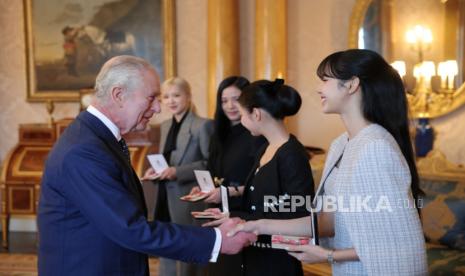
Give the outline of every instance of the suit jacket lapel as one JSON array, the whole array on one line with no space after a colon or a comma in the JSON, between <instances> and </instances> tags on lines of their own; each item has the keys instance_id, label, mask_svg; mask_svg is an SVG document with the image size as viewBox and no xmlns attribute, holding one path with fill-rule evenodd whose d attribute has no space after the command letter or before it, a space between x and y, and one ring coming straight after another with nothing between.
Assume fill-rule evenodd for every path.
<instances>
[{"instance_id":1,"label":"suit jacket lapel","mask_svg":"<svg viewBox=\"0 0 465 276\"><path fill-rule=\"evenodd\" d=\"M111 151L119 163L124 167L126 172L129 176L130 183L121 183L127 186L127 188L131 190L138 200L147 217L147 210L144 196L142 188L138 177L132 167L127 161L121 148L116 138L111 132L99 119L88 112L84 111L76 118L79 120L92 130L108 147Z\"/></svg>"},{"instance_id":2,"label":"suit jacket lapel","mask_svg":"<svg viewBox=\"0 0 465 276\"><path fill-rule=\"evenodd\" d=\"M82 122L94 132L111 150L116 157L119 162L123 164L127 164L123 151L122 152L121 147L116 139L109 129L96 117L86 111L84 111L76 118Z\"/></svg>"},{"instance_id":3,"label":"suit jacket lapel","mask_svg":"<svg viewBox=\"0 0 465 276\"><path fill-rule=\"evenodd\" d=\"M171 159L173 164L176 165L180 165L185 154L186 150L191 138L191 127L194 119L194 115L190 110L185 120L182 124L178 134L176 145L176 149L172 154Z\"/></svg>"},{"instance_id":4,"label":"suit jacket lapel","mask_svg":"<svg viewBox=\"0 0 465 276\"><path fill-rule=\"evenodd\" d=\"M164 122L163 122L160 127L160 138L159 153L161 154L163 153L166 142L167 136L170 128L172 124L172 120L168 120ZM167 160L168 164L170 161L171 160Z\"/></svg>"}]
</instances>

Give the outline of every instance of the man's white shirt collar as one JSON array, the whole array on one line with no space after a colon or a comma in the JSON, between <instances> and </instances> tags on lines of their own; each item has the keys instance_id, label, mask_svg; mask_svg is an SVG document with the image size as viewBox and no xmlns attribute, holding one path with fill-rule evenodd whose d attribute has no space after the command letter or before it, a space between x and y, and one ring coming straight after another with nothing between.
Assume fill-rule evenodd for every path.
<instances>
[{"instance_id":1,"label":"man's white shirt collar","mask_svg":"<svg viewBox=\"0 0 465 276\"><path fill-rule=\"evenodd\" d=\"M95 116L110 130L117 140L118 141L120 141L121 137L121 134L119 128L105 115L96 108L91 105L89 105L87 109L87 113L88 112Z\"/></svg>"}]
</instances>

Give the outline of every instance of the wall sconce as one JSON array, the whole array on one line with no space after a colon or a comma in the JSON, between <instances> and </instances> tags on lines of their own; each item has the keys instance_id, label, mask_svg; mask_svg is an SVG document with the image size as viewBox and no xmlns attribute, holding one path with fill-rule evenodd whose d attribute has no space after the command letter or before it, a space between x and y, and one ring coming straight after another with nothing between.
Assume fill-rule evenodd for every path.
<instances>
[{"instance_id":1,"label":"wall sconce","mask_svg":"<svg viewBox=\"0 0 465 276\"><path fill-rule=\"evenodd\" d=\"M439 1L431 0L427 9L424 1L357 0L352 12L349 31L349 48L371 49L387 57L391 57L392 67L396 69L401 77L405 87L411 117L418 119L415 141L417 154L422 156L431 149L435 133L429 124L429 119L438 117L446 114L465 104L465 74L463 21L465 10L462 6L464 0L456 1L440 0L444 5L439 4ZM405 29L405 23L410 21L417 17L419 21ZM416 25L424 20L432 23L431 30L426 25ZM455 58L457 61L448 61Z\"/></svg>"},{"instance_id":2,"label":"wall sconce","mask_svg":"<svg viewBox=\"0 0 465 276\"><path fill-rule=\"evenodd\" d=\"M431 79L435 74L435 66L434 62L430 61L424 61L415 65L414 66L413 71L413 75L415 78L417 82L414 92L421 92L426 93L430 91L431 91L432 87L431 83Z\"/></svg>"},{"instance_id":3,"label":"wall sconce","mask_svg":"<svg viewBox=\"0 0 465 276\"><path fill-rule=\"evenodd\" d=\"M390 64L399 74L402 78L404 78L406 74L406 65L404 61L394 61L394 62Z\"/></svg>"},{"instance_id":4,"label":"wall sconce","mask_svg":"<svg viewBox=\"0 0 465 276\"><path fill-rule=\"evenodd\" d=\"M438 70L437 73L441 78L441 89L449 92L453 92L454 90L454 79L456 75L457 77L458 71L458 65L456 60L447 60L449 61L440 62L438 66Z\"/></svg>"},{"instance_id":5,"label":"wall sconce","mask_svg":"<svg viewBox=\"0 0 465 276\"><path fill-rule=\"evenodd\" d=\"M447 60L438 64L437 73L436 75L435 65L433 61L424 61L415 65L413 69L413 75L416 80L416 84L415 89L411 91L413 95L414 94L419 91L432 90L431 79L434 76L440 76L441 80L440 90L435 91L441 93L453 93L455 88L454 81L458 73L458 65L456 60ZM390 64L399 74L403 79L406 75L406 63L403 61L395 61Z\"/></svg>"},{"instance_id":6,"label":"wall sconce","mask_svg":"<svg viewBox=\"0 0 465 276\"><path fill-rule=\"evenodd\" d=\"M419 62L423 62L423 55L424 51L429 50L431 46L433 39L431 30L429 28L421 26L422 25L416 25L416 26L406 32L406 40L409 45L410 45L411 49L416 51L418 52Z\"/></svg>"},{"instance_id":7,"label":"wall sconce","mask_svg":"<svg viewBox=\"0 0 465 276\"><path fill-rule=\"evenodd\" d=\"M437 70L434 61L424 61L424 53L430 49L433 41L432 33L430 29L421 25L417 25L406 32L406 40L412 50L418 52L418 63L413 65L413 76L415 79L415 84L409 92L409 101L416 105L416 110L422 110L424 114L428 114L428 110L433 104L436 109L439 106L452 102L452 98L454 91L454 81L455 77L458 73L458 68L457 61L453 60L449 60L438 63ZM397 71L405 83L405 77L407 73L407 65L405 61L398 60L390 64ZM440 88L433 90L432 79L436 75L441 77Z\"/></svg>"},{"instance_id":8,"label":"wall sconce","mask_svg":"<svg viewBox=\"0 0 465 276\"><path fill-rule=\"evenodd\" d=\"M418 52L418 63L413 65L413 76L415 79L415 87L407 94L412 107L421 111L420 115L420 119L416 128L416 134L415 138L416 152L418 156L424 156L432 149L434 138L434 132L428 120L429 108L437 109L452 102L454 90L454 79L458 72L457 60L449 60L438 63L437 70L434 61L424 61L424 52L430 49L433 41L432 33L430 29L417 24L416 26L406 32L406 40L412 50ZM405 78L407 71L407 66L405 62L398 60L390 64L397 71L405 83ZM440 76L441 80L439 89L433 90L432 79L436 75Z\"/></svg>"}]
</instances>

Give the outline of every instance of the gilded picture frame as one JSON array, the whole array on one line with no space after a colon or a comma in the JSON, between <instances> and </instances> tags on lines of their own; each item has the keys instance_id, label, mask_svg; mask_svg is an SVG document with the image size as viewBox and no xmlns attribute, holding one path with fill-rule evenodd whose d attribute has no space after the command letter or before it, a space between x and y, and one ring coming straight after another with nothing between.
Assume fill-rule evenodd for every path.
<instances>
[{"instance_id":1,"label":"gilded picture frame","mask_svg":"<svg viewBox=\"0 0 465 276\"><path fill-rule=\"evenodd\" d=\"M60 0L23 0L24 9L25 43L27 90L27 101L32 102L52 101L61 102L78 102L80 98L80 90L92 88L97 73L101 65L107 60L113 56L121 54L130 54L147 59L159 72L162 79L171 77L176 74L175 29L175 0L101 0L83 1L75 3L64 3Z\"/></svg>"}]
</instances>

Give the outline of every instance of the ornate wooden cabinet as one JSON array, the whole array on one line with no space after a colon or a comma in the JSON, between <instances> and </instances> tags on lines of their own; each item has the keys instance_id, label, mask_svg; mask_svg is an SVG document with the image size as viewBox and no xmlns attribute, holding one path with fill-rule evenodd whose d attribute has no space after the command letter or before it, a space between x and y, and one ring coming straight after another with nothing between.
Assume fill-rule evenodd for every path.
<instances>
[{"instance_id":1,"label":"ornate wooden cabinet","mask_svg":"<svg viewBox=\"0 0 465 276\"><path fill-rule=\"evenodd\" d=\"M0 189L1 199L2 245L8 248L8 242L9 220L12 215L20 217L35 217L37 209L40 192L40 187L42 172L47 156L53 145L72 119L64 119L52 124L24 124L19 126L19 142L9 153L4 160L3 167L0 178ZM148 153L156 150L153 145L158 145L159 137L158 128L153 127L148 130L143 132L132 133L124 136L129 146L132 164L137 173L141 175L146 165L145 158Z\"/></svg>"}]
</instances>

